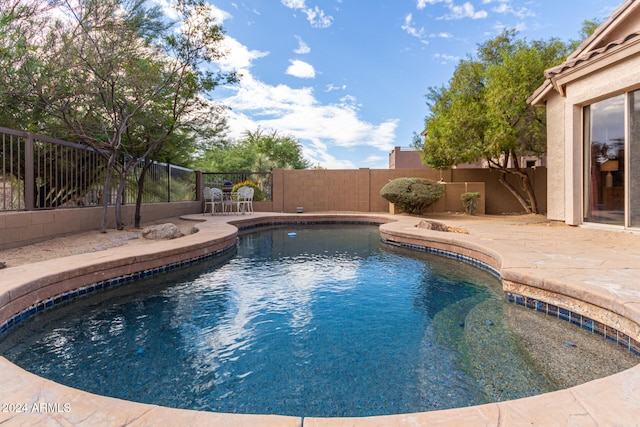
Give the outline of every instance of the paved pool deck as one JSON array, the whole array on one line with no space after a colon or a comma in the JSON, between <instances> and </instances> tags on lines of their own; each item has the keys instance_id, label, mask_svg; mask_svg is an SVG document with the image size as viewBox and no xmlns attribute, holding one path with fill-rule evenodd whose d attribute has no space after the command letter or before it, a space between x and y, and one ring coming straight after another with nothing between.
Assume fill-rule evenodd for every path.
<instances>
[{"instance_id":1,"label":"paved pool deck","mask_svg":"<svg viewBox=\"0 0 640 427\"><path fill-rule=\"evenodd\" d=\"M77 255L0 270L0 324L31 307L99 281L133 274L183 260L207 256L233 244L237 236L237 228L230 223L247 226L265 222L292 221L366 221L383 223L381 233L383 237L409 245L425 246L474 258L500 271L506 290L558 305L613 327L623 335L640 341L640 236L626 232L568 226L551 222L540 216L433 216L436 220L464 230L469 234L439 232L415 227L421 218L404 216L326 213L294 215L257 213L253 215L215 216L192 215L187 217L199 221L200 232L175 240L114 248L89 254ZM166 426L189 425L216 426L303 426L307 427L354 426L633 426L640 425L640 366L572 388L523 399L458 409L377 417L349 418L308 418L266 415L223 414L173 409L104 397L72 389L33 375L0 357L0 421L3 425L100 426Z\"/></svg>"}]
</instances>

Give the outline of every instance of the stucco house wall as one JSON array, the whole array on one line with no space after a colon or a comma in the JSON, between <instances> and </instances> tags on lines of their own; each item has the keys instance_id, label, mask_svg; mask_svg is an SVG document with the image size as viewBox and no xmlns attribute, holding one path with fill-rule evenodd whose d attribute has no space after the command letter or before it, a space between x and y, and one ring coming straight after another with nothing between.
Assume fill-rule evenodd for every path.
<instances>
[{"instance_id":1,"label":"stucco house wall","mask_svg":"<svg viewBox=\"0 0 640 427\"><path fill-rule=\"evenodd\" d=\"M546 107L547 125L547 215L549 219L559 220L577 226L583 222L584 184L584 164L585 152L583 138L583 107L608 98L640 88L640 1L629 0L624 3L573 53L567 58L566 62L545 72L546 82L528 99L531 104Z\"/></svg>"}]
</instances>

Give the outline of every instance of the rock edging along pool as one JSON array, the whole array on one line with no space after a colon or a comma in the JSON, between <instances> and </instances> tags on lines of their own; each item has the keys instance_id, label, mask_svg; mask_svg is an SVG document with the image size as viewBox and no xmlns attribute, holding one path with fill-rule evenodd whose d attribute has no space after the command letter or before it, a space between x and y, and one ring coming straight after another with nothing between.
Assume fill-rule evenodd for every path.
<instances>
[{"instance_id":1,"label":"rock edging along pool","mask_svg":"<svg viewBox=\"0 0 640 427\"><path fill-rule=\"evenodd\" d=\"M591 382L568 391L562 391L527 399L453 410L377 418L350 420L353 425L385 424L446 422L461 425L477 425L479 420L492 423L505 418L522 421L554 419L554 423L567 423L574 413L583 413L585 406L589 408L589 420L596 416L600 422L609 422L624 425L625 420L633 419L636 404L635 395L629 389L635 381L640 383L640 376L635 368L630 371ZM75 419L93 420L104 419L106 424L119 424L116 420L136 419L158 425L171 425L187 419L198 420L205 425L232 424L243 423L257 425L301 425L303 421L296 417L227 416L223 414L187 412L119 401L77 392L36 378L7 365L2 374L3 389L8 395L41 400L43 387L49 390L47 396L57 396L61 402L64 396L75 396L85 401L86 405L74 405ZM436 233L422 232L412 233L415 229L411 218L402 218L386 216L382 222L388 222L384 232L396 234L400 240L411 238L415 241L428 242L428 246L440 247L447 245L454 252L466 252L474 238L457 239L462 236L443 237ZM35 288L52 275L53 270L74 269L72 265L49 265L44 268L31 268L19 271L19 285ZM2 308L6 319L8 311L15 314L29 303L19 300L26 290L22 289L9 295L9 289L16 289L9 280L5 282ZM233 234L232 228L216 226L214 230L202 229L199 238L209 241ZM485 246L474 246L480 256L492 261L492 265L500 267L500 256ZM310 426L342 425L340 420L305 418L304 424ZM31 415L21 414L19 420L38 420L41 414ZM304 215L320 218L337 218L337 215ZM132 261L140 254L129 253L122 255ZM532 277L528 280L521 279L519 283L539 283ZM118 412L107 409L103 411L95 408L108 408L118 404ZM254 217L246 219L253 222L259 218ZM359 215L370 220L371 216ZM606 410L599 409L606 403ZM577 405L576 396L582 402ZM68 274L74 279L78 275ZM346 215L351 221L354 216ZM186 246L195 242L191 239ZM117 413L123 416L113 418ZM37 391L33 395L30 390Z\"/></svg>"}]
</instances>

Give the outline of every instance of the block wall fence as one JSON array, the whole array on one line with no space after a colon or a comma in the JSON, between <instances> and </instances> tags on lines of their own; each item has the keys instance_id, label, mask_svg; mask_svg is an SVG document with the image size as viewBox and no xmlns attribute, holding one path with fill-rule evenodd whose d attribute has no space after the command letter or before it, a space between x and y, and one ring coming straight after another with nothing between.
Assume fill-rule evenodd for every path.
<instances>
[{"instance_id":1,"label":"block wall fence","mask_svg":"<svg viewBox=\"0 0 640 427\"><path fill-rule=\"evenodd\" d=\"M429 210L432 212L450 211L455 212L464 210L459 196L465 192L477 191L481 193L480 205L478 209L479 214L523 213L523 209L517 201L499 181L500 173L489 169L455 169L443 172L426 169L371 169L364 168L355 170L273 170L273 202L256 203L256 210L289 213L294 213L299 206L306 212L335 211L358 212L389 212L389 203L379 195L381 188L392 179L403 177L419 177L437 181L441 179L446 183L446 195ZM541 212L546 212L546 168L537 167L527 170L536 190L536 194ZM507 176L508 181L518 188L519 184L513 177Z\"/></svg>"},{"instance_id":2,"label":"block wall fence","mask_svg":"<svg viewBox=\"0 0 640 427\"><path fill-rule=\"evenodd\" d=\"M417 177L438 180L442 179L446 184L445 196L425 212L463 212L460 194L475 191L482 193L477 214L523 213L522 209L513 196L498 182L499 173L488 169L457 169L442 172L425 169L373 169L363 168L355 170L287 170L277 169L273 171L273 191L272 202L254 202L255 211L270 212L295 213L298 207L302 207L305 213L329 211L376 213L390 212L389 203L380 196L380 189L390 180L401 177ZM0 212L0 250L26 245L61 235L99 229L102 217L102 207L81 207L15 212ZM203 204L201 197L202 179L197 179L198 202L149 203L142 206L142 225L161 219L202 212ZM541 212L546 212L546 168L537 168L527 170L534 184ZM130 227L134 224L135 205L126 205L121 208L124 225ZM114 212L110 207L108 228L114 228ZM510 182L517 186L516 180L509 176Z\"/></svg>"}]
</instances>

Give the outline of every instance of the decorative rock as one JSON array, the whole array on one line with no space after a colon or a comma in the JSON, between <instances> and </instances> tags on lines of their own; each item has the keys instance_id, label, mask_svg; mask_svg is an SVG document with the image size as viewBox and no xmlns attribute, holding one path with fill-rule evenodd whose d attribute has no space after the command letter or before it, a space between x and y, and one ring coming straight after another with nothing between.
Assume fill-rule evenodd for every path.
<instances>
[{"instance_id":1,"label":"decorative rock","mask_svg":"<svg viewBox=\"0 0 640 427\"><path fill-rule=\"evenodd\" d=\"M146 239L152 240L167 239L172 239L184 236L183 234L174 223L166 223L164 224L155 225L147 227L142 231L142 236Z\"/></svg>"},{"instance_id":2,"label":"decorative rock","mask_svg":"<svg viewBox=\"0 0 640 427\"><path fill-rule=\"evenodd\" d=\"M435 221L430 220L426 220L422 219L415 227L420 228L431 230L445 232L451 232L463 234L469 234L466 230L455 227L450 227L443 223Z\"/></svg>"},{"instance_id":3,"label":"decorative rock","mask_svg":"<svg viewBox=\"0 0 640 427\"><path fill-rule=\"evenodd\" d=\"M416 226L416 227L430 230L438 231L447 232L449 227L446 225L442 223L436 221L426 220L420 220L420 221Z\"/></svg>"}]
</instances>

